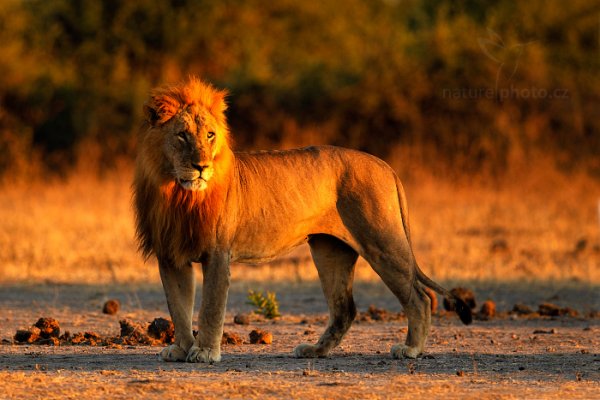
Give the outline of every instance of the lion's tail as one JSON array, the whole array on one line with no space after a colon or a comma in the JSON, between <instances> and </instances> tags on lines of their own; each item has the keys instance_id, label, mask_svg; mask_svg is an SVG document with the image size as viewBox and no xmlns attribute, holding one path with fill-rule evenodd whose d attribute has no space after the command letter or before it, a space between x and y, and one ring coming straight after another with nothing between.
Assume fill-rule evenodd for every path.
<instances>
[{"instance_id":1,"label":"lion's tail","mask_svg":"<svg viewBox=\"0 0 600 400\"><path fill-rule=\"evenodd\" d=\"M399 199L401 216L403 226L406 237L412 250L412 244L410 234L410 228L408 216L408 204L406 198L404 189L402 184L398 176L394 174L397 191L398 199Z\"/></svg>"},{"instance_id":2,"label":"lion's tail","mask_svg":"<svg viewBox=\"0 0 600 400\"><path fill-rule=\"evenodd\" d=\"M470 308L464 301L447 290L432 280L423 273L415 261L415 268L418 280L424 285L429 287L444 297L450 304L454 306L454 309L462 322L466 325L470 324L472 321L472 313Z\"/></svg>"},{"instance_id":3,"label":"lion's tail","mask_svg":"<svg viewBox=\"0 0 600 400\"><path fill-rule=\"evenodd\" d=\"M423 284L441 295L452 305L454 305L454 309L463 323L467 325L472 322L472 313L470 308L463 300L456 296L446 289L432 280L424 274L413 257L413 260L417 279ZM410 236L410 229L408 217L408 206L403 187L398 177L395 176L398 195L400 206L402 222L407 239L412 251L412 244Z\"/></svg>"}]
</instances>

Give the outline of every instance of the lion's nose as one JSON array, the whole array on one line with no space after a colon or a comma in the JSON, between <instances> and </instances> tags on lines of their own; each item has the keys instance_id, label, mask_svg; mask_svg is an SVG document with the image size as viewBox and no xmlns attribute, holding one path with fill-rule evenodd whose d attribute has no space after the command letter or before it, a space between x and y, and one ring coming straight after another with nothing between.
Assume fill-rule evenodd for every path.
<instances>
[{"instance_id":1,"label":"lion's nose","mask_svg":"<svg viewBox=\"0 0 600 400\"><path fill-rule=\"evenodd\" d=\"M192 162L191 164L193 168L197 170L198 172L202 173L203 170L209 167L209 165L205 164L194 163Z\"/></svg>"}]
</instances>

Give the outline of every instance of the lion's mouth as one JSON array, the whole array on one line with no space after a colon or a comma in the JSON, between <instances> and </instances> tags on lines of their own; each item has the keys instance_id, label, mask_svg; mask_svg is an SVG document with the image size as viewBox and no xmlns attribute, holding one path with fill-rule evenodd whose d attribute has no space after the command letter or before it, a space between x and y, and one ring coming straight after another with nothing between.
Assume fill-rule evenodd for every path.
<instances>
[{"instance_id":1,"label":"lion's mouth","mask_svg":"<svg viewBox=\"0 0 600 400\"><path fill-rule=\"evenodd\" d=\"M190 179L186 179L178 178L178 182L180 186L187 190L203 190L205 189L207 185L207 181L201 177L197 177L199 178Z\"/></svg>"}]
</instances>

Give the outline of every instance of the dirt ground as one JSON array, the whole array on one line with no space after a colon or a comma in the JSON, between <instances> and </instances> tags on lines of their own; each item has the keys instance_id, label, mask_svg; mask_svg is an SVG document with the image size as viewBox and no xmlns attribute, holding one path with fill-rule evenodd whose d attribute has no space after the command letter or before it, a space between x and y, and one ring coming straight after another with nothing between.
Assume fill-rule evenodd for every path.
<instances>
[{"instance_id":1,"label":"dirt ground","mask_svg":"<svg viewBox=\"0 0 600 400\"><path fill-rule=\"evenodd\" d=\"M525 318L508 315L464 327L453 315L434 316L425 357L415 360L393 360L388 353L392 345L404 340L407 320L373 321L359 316L341 346L325 359L296 359L291 356L292 348L301 342L315 342L326 325L326 305L317 283L289 284L261 284L252 288L273 290L277 293L283 318L273 321L253 317L250 325L235 325L232 318L236 313L252 311L245 298L250 283L236 283L231 291L225 330L236 333L248 342L248 333L256 327L270 332L275 336L271 345L244 344L223 346L223 361L214 365L158 362L159 347L143 346L110 347L21 345L12 343L15 330L31 326L40 317L55 317L64 329L71 332L94 331L102 335L119 335L119 319L127 318L141 322L168 316L161 287L155 284L130 286L90 285L15 285L0 287L0 310L3 322L0 326L0 398L87 398L157 398L164 399L185 397L225 399L307 398L311 399L360 398L405 398L410 396L456 398L597 398L600 391L600 319L587 317ZM523 302L535 309L537 304L547 301L577 309L582 315L600 307L597 286L514 285L474 287L479 303L489 297L495 299L499 312L508 311L515 302ZM355 297L360 312L365 312L371 304L397 314L400 306L382 284L364 282L356 284ZM109 298L118 298L123 306L117 315L101 314L102 304Z\"/></svg>"}]
</instances>

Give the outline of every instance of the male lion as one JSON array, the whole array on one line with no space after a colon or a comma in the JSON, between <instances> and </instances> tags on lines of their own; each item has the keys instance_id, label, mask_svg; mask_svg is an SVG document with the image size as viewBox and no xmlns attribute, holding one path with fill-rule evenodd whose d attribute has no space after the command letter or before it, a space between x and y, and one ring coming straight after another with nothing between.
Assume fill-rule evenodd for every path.
<instances>
[{"instance_id":1,"label":"male lion","mask_svg":"<svg viewBox=\"0 0 600 400\"><path fill-rule=\"evenodd\" d=\"M380 159L361 152L328 146L279 151L235 153L230 148L225 112L225 93L193 77L181 85L154 89L144 108L148 127L141 140L133 188L139 246L145 257L154 254L157 258L170 313L175 326L175 342L160 353L160 359L167 361L209 362L221 360L220 348L230 277L229 264L234 261L255 263L270 260L307 241L329 306L330 322L316 345L300 344L293 352L298 357L324 357L340 342L357 314L352 295L353 274L357 256L364 257L402 304L408 318L408 332L405 345L394 345L391 350L392 356L414 358L422 353L430 324L430 301L422 285L433 288L454 304L463 322L471 323L470 308L423 274L417 265L411 249L406 204L401 183L392 169ZM203 283L198 336L194 338L192 329L195 283L192 261L202 263Z\"/></svg>"}]
</instances>

